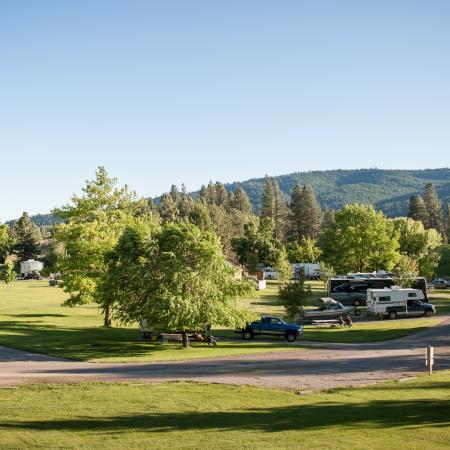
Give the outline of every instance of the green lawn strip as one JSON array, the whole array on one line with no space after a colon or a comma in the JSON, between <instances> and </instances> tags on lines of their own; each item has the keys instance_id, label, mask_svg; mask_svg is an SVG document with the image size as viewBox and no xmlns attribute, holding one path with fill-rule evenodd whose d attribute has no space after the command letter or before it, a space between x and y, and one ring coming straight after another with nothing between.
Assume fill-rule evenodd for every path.
<instances>
[{"instance_id":1,"label":"green lawn strip","mask_svg":"<svg viewBox=\"0 0 450 450\"><path fill-rule=\"evenodd\" d=\"M433 290L429 295L429 301L435 305L438 315L450 315L450 289L447 290Z\"/></svg>"},{"instance_id":2,"label":"green lawn strip","mask_svg":"<svg viewBox=\"0 0 450 450\"><path fill-rule=\"evenodd\" d=\"M450 372L442 372L434 375L401 382L382 383L371 387L342 389L305 395L256 387L193 383L132 384L104 383L61 385L33 385L10 389L0 389L0 448L44 448L48 449L95 448L119 449L124 448L182 449L289 448L328 448L347 449L351 446L360 449L387 448L412 449L445 449L450 441Z\"/></svg>"}]
</instances>

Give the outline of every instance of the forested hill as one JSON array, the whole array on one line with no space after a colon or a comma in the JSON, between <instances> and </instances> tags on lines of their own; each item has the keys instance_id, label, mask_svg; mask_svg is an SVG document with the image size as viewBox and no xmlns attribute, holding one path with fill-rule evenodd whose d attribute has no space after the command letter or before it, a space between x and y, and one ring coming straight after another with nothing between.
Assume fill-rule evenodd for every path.
<instances>
[{"instance_id":1,"label":"forested hill","mask_svg":"<svg viewBox=\"0 0 450 450\"><path fill-rule=\"evenodd\" d=\"M371 204L380 209L390 216L407 215L409 197L422 192L426 183L431 182L435 184L440 198L445 206L450 200L450 167L441 169L407 170L390 170L370 169L300 172L274 177L278 182L283 193L289 197L296 183L307 184L312 186L322 207L337 209L348 203L362 203ZM259 178L246 181L226 184L227 190L233 190L240 186L245 190L255 208L259 209L264 178Z\"/></svg>"},{"instance_id":2,"label":"forested hill","mask_svg":"<svg viewBox=\"0 0 450 450\"><path fill-rule=\"evenodd\" d=\"M312 186L322 207L337 209L348 203L362 203L371 204L380 209L390 216L398 216L407 214L409 197L422 192L426 183L431 182L435 184L440 198L444 206L450 202L450 167L441 169L409 170L390 170L370 169L299 172L275 177L279 184L281 189L288 199L296 183L307 184ZM264 178L258 178L245 181L226 184L226 189L234 191L239 185L246 191L256 211L259 209ZM30 217L39 226L52 225L59 221L51 214L42 214Z\"/></svg>"}]
</instances>

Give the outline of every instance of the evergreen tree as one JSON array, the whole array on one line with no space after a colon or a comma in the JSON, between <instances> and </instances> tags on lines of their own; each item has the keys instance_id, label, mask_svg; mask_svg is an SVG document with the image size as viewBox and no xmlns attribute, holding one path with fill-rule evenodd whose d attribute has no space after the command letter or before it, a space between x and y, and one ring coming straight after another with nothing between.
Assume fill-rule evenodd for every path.
<instances>
[{"instance_id":1,"label":"evergreen tree","mask_svg":"<svg viewBox=\"0 0 450 450\"><path fill-rule=\"evenodd\" d=\"M40 254L38 246L39 242L42 238L42 236L39 227L33 224L27 212L24 212L20 219L14 224L12 234L15 240L14 251L20 261L37 258Z\"/></svg>"},{"instance_id":2,"label":"evergreen tree","mask_svg":"<svg viewBox=\"0 0 450 450\"><path fill-rule=\"evenodd\" d=\"M313 189L309 186L305 185L302 190L301 201L301 209L302 213L300 217L300 236L305 238L316 239L318 238L322 222L322 211L316 199Z\"/></svg>"},{"instance_id":3,"label":"evergreen tree","mask_svg":"<svg viewBox=\"0 0 450 450\"><path fill-rule=\"evenodd\" d=\"M298 183L297 183L292 192L289 206L290 212L289 241L299 242L302 237L302 216L303 212L302 207L302 190Z\"/></svg>"},{"instance_id":4,"label":"evergreen tree","mask_svg":"<svg viewBox=\"0 0 450 450\"><path fill-rule=\"evenodd\" d=\"M409 210L408 217L416 221L422 222L424 225L427 223L428 217L427 207L426 206L423 197L419 195L415 195L410 198L409 205Z\"/></svg>"},{"instance_id":5,"label":"evergreen tree","mask_svg":"<svg viewBox=\"0 0 450 450\"><path fill-rule=\"evenodd\" d=\"M442 234L445 234L444 218L443 216L442 205L437 195L435 187L432 183L427 183L425 187L425 192L424 201L427 208L428 215L427 219L427 223L425 225L426 228L433 228Z\"/></svg>"},{"instance_id":6,"label":"evergreen tree","mask_svg":"<svg viewBox=\"0 0 450 450\"><path fill-rule=\"evenodd\" d=\"M232 203L232 207L237 210L240 211L245 214L250 215L252 214L252 207L248 196L244 190L240 187L238 187L234 192L233 200Z\"/></svg>"},{"instance_id":7,"label":"evergreen tree","mask_svg":"<svg viewBox=\"0 0 450 450\"><path fill-rule=\"evenodd\" d=\"M172 195L168 193L164 193L161 197L159 208L159 213L163 222L165 223L170 222L176 222L179 216L179 213L177 205L174 201Z\"/></svg>"},{"instance_id":8,"label":"evergreen tree","mask_svg":"<svg viewBox=\"0 0 450 450\"><path fill-rule=\"evenodd\" d=\"M274 238L280 242L285 242L289 216L289 211L283 194L280 189L278 182L274 179L272 183L273 203L273 208L272 217L275 225L274 232Z\"/></svg>"},{"instance_id":9,"label":"evergreen tree","mask_svg":"<svg viewBox=\"0 0 450 450\"><path fill-rule=\"evenodd\" d=\"M179 200L180 202L181 195L176 185L172 185L170 190L169 194L172 199L174 203L174 204L178 204Z\"/></svg>"},{"instance_id":10,"label":"evergreen tree","mask_svg":"<svg viewBox=\"0 0 450 450\"><path fill-rule=\"evenodd\" d=\"M194 208L195 203L193 199L190 195L186 190L185 186L183 184L179 202L178 203L178 213L181 220L185 222L189 222L190 216Z\"/></svg>"},{"instance_id":11,"label":"evergreen tree","mask_svg":"<svg viewBox=\"0 0 450 450\"><path fill-rule=\"evenodd\" d=\"M335 222L335 214L336 214L335 210L327 208L325 208L325 210L323 212L323 216L321 225L321 229L324 229L329 225Z\"/></svg>"},{"instance_id":12,"label":"evergreen tree","mask_svg":"<svg viewBox=\"0 0 450 450\"><path fill-rule=\"evenodd\" d=\"M214 191L215 203L217 206L221 206L225 208L229 207L228 206L228 194L223 184L219 182L216 182L214 186Z\"/></svg>"},{"instance_id":13,"label":"evergreen tree","mask_svg":"<svg viewBox=\"0 0 450 450\"><path fill-rule=\"evenodd\" d=\"M260 218L273 218L273 202L274 204L273 196L273 186L270 178L266 175L264 183L263 191L262 196L261 203Z\"/></svg>"},{"instance_id":14,"label":"evergreen tree","mask_svg":"<svg viewBox=\"0 0 450 450\"><path fill-rule=\"evenodd\" d=\"M214 227L209 213L208 209L202 201L198 201L194 203L194 204L189 216L189 222L197 226L200 230L205 231L214 231Z\"/></svg>"}]
</instances>

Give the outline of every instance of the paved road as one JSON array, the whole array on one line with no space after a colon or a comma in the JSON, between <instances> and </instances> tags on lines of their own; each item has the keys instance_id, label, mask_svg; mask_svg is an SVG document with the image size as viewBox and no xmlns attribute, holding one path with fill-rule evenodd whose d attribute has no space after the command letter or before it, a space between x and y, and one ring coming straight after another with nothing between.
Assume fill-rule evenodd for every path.
<instances>
[{"instance_id":1,"label":"paved road","mask_svg":"<svg viewBox=\"0 0 450 450\"><path fill-rule=\"evenodd\" d=\"M8 386L36 382L102 381L157 382L172 380L191 380L209 382L236 384L248 384L269 387L294 389L298 391L306 391L338 387L363 385L390 378L404 378L425 370L424 361L425 346L432 344L435 348L435 370L450 369L450 317L436 326L408 337L388 342L369 344L337 344L329 345L325 348L318 348L313 344L308 344L308 348L276 353L270 353L198 360L157 363L134 363L124 364L79 362L0 347L0 385Z\"/></svg>"}]
</instances>

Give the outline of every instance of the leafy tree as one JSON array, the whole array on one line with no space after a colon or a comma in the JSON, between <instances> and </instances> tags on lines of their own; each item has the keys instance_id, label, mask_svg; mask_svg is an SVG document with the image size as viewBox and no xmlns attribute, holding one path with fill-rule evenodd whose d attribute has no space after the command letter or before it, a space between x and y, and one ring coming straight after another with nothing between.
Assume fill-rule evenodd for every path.
<instances>
[{"instance_id":1,"label":"leafy tree","mask_svg":"<svg viewBox=\"0 0 450 450\"><path fill-rule=\"evenodd\" d=\"M419 275L419 270L417 262L413 259L406 255L402 255L393 270L393 278L396 286L400 286L404 288L408 288L412 287L415 281Z\"/></svg>"},{"instance_id":2,"label":"leafy tree","mask_svg":"<svg viewBox=\"0 0 450 450\"><path fill-rule=\"evenodd\" d=\"M144 200L137 198L134 193L129 191L127 187L117 188L117 179L111 178L103 167L99 167L94 180L86 182L82 196L73 195L71 203L53 212L66 222L55 227L55 239L63 244L65 253L63 257L59 259L57 269L62 272L63 289L71 295L65 304L71 306L93 302L100 304L104 312L104 326L110 326L110 304L104 300L99 288L106 271L105 256L113 249L124 230L135 218L141 216Z\"/></svg>"},{"instance_id":3,"label":"leafy tree","mask_svg":"<svg viewBox=\"0 0 450 450\"><path fill-rule=\"evenodd\" d=\"M326 289L328 285L328 281L336 275L336 272L333 267L325 262L321 261L320 264L320 279L324 284L324 285Z\"/></svg>"},{"instance_id":4,"label":"leafy tree","mask_svg":"<svg viewBox=\"0 0 450 450\"><path fill-rule=\"evenodd\" d=\"M442 205L437 195L435 187L432 183L427 183L425 187L425 195L424 200L428 213L427 220L425 224L425 228L433 228L440 232L441 234L445 235L445 227L443 213L442 209Z\"/></svg>"},{"instance_id":5,"label":"leafy tree","mask_svg":"<svg viewBox=\"0 0 450 450\"><path fill-rule=\"evenodd\" d=\"M257 259L258 263L269 266L275 266L279 250L279 245L273 236L273 229L274 227L272 219L269 218L265 219L261 219L259 225L251 223L245 225L244 237L232 239L232 246L237 256L239 264L247 266L249 259Z\"/></svg>"},{"instance_id":6,"label":"leafy tree","mask_svg":"<svg viewBox=\"0 0 450 450\"><path fill-rule=\"evenodd\" d=\"M291 263L289 261L286 250L283 245L279 250L276 258L275 267L278 274L279 279L283 281L286 280L290 280L292 277L293 271Z\"/></svg>"},{"instance_id":7,"label":"leafy tree","mask_svg":"<svg viewBox=\"0 0 450 450\"><path fill-rule=\"evenodd\" d=\"M410 198L409 205L409 210L408 217L416 221L418 221L425 225L428 219L428 211L422 196L418 195L415 195Z\"/></svg>"},{"instance_id":8,"label":"leafy tree","mask_svg":"<svg viewBox=\"0 0 450 450\"><path fill-rule=\"evenodd\" d=\"M14 263L10 261L8 261L1 265L0 266L0 280L4 281L6 285L8 285L15 280L16 276L16 274L14 270Z\"/></svg>"},{"instance_id":9,"label":"leafy tree","mask_svg":"<svg viewBox=\"0 0 450 450\"><path fill-rule=\"evenodd\" d=\"M214 233L202 231L192 224L174 223L165 223L160 231L154 228L147 230L143 227L127 229L108 259L110 269L107 279L106 292L120 292L115 301L114 313L117 318L127 323L137 321L144 317L158 331L176 331L182 333L184 347L188 346L187 332L200 330L207 324L221 325L230 327L241 326L247 317L246 313L238 308L236 300L250 292L251 287L248 283L235 280L235 271L227 262L222 252L219 240Z\"/></svg>"},{"instance_id":10,"label":"leafy tree","mask_svg":"<svg viewBox=\"0 0 450 450\"><path fill-rule=\"evenodd\" d=\"M204 231L213 231L214 229L213 225L208 209L202 201L198 201L194 203L194 204L192 209L189 214L189 222L197 226Z\"/></svg>"},{"instance_id":11,"label":"leafy tree","mask_svg":"<svg viewBox=\"0 0 450 450\"><path fill-rule=\"evenodd\" d=\"M430 278L432 277L439 263L440 255L440 248L442 244L442 239L439 233L434 229L430 229L426 230L421 222L415 221L410 218L395 218L393 223L398 233L399 239L399 250L401 254L410 258L416 263L420 275Z\"/></svg>"},{"instance_id":12,"label":"leafy tree","mask_svg":"<svg viewBox=\"0 0 450 450\"><path fill-rule=\"evenodd\" d=\"M39 242L42 238L40 230L31 220L27 212L24 212L22 216L16 222L13 227L12 234L15 240L15 244L13 250L20 261L37 258L40 254L39 247Z\"/></svg>"},{"instance_id":13,"label":"leafy tree","mask_svg":"<svg viewBox=\"0 0 450 450\"><path fill-rule=\"evenodd\" d=\"M12 250L15 242L11 234L8 226L5 224L0 226L0 264L4 263L7 257Z\"/></svg>"},{"instance_id":14,"label":"leafy tree","mask_svg":"<svg viewBox=\"0 0 450 450\"><path fill-rule=\"evenodd\" d=\"M340 273L345 273L353 271L370 272L378 269L391 270L395 265L399 258L398 250L399 246L397 233L394 228L394 224L380 212L375 211L373 207L368 205L348 205L336 213L336 220L325 229L320 239L320 245L324 253L325 262L330 264Z\"/></svg>"},{"instance_id":15,"label":"leafy tree","mask_svg":"<svg viewBox=\"0 0 450 450\"><path fill-rule=\"evenodd\" d=\"M308 263L318 263L322 255L322 251L313 239L303 237L299 243L298 242L288 245L287 249L289 261L293 263L297 262Z\"/></svg>"},{"instance_id":16,"label":"leafy tree","mask_svg":"<svg viewBox=\"0 0 450 450\"><path fill-rule=\"evenodd\" d=\"M305 279L304 272L301 271L299 279L280 286L279 291L279 298L285 309L288 316L292 318L302 317L304 308L308 299L312 294L312 291L310 286L305 285Z\"/></svg>"}]
</instances>

